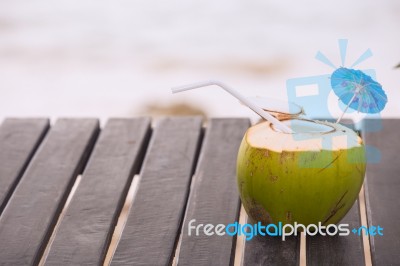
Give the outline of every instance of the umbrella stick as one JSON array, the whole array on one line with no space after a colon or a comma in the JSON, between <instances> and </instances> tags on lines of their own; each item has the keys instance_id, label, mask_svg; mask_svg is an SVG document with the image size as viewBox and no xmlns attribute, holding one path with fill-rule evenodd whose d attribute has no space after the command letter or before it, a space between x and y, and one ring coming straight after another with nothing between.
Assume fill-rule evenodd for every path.
<instances>
[{"instance_id":1,"label":"umbrella stick","mask_svg":"<svg viewBox=\"0 0 400 266\"><path fill-rule=\"evenodd\" d=\"M350 101L347 105L343 112L336 122L337 123L341 122L339 121L341 120L348 109L350 105L354 100L357 95L358 95L359 91L358 89L353 96Z\"/></svg>"},{"instance_id":2,"label":"umbrella stick","mask_svg":"<svg viewBox=\"0 0 400 266\"><path fill-rule=\"evenodd\" d=\"M285 133L295 133L289 127L284 124L267 112L262 109L257 105L240 94L235 90L223 83L218 81L205 81L207 82L202 82L194 84L173 88L171 92L176 93L189 90L212 85L216 85L220 87L242 102L244 104L263 118L268 121L272 123L275 127L279 129Z\"/></svg>"}]
</instances>

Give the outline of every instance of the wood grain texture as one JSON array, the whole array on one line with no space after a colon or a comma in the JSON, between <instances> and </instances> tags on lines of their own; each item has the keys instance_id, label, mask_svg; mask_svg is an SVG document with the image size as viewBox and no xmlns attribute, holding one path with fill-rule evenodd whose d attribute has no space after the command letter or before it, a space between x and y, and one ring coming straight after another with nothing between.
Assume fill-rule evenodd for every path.
<instances>
[{"instance_id":1,"label":"wood grain texture","mask_svg":"<svg viewBox=\"0 0 400 266\"><path fill-rule=\"evenodd\" d=\"M145 150L150 132L150 120L146 118L138 118L136 119L110 119L103 129L84 172L80 183L60 225L46 261L45 265L101 265L104 260L112 235L133 176L138 173Z\"/></svg>"},{"instance_id":2,"label":"wood grain texture","mask_svg":"<svg viewBox=\"0 0 400 266\"><path fill-rule=\"evenodd\" d=\"M399 136L400 124L400 120L396 119L382 119L382 127L379 131L374 132L379 126L379 121L373 120L365 120L362 133L366 145L372 146L379 150L374 155L381 154L379 163L367 163L366 188L366 203L368 222L369 226L379 226L383 227L383 236L370 236L370 241L373 265L399 265L400 257L399 246L400 248L400 228L399 224L400 218L400 202L399 198L400 188L400 180L399 176L400 170L400 140Z\"/></svg>"},{"instance_id":3,"label":"wood grain texture","mask_svg":"<svg viewBox=\"0 0 400 266\"><path fill-rule=\"evenodd\" d=\"M355 235L351 232L349 236L341 236L337 235L333 236L307 236L307 265L333 265L331 266L340 265L365 265L362 236ZM357 200L347 214L340 223L343 224L349 224L349 228L350 232L353 228L358 228L361 224L358 201Z\"/></svg>"},{"instance_id":4,"label":"wood grain texture","mask_svg":"<svg viewBox=\"0 0 400 266\"><path fill-rule=\"evenodd\" d=\"M155 128L141 172L141 178L133 204L120 241L112 260L111 265L166 265L171 262L174 251L175 244L179 231L187 198L191 178L201 135L201 118L168 118L161 120Z\"/></svg>"},{"instance_id":5,"label":"wood grain texture","mask_svg":"<svg viewBox=\"0 0 400 266\"><path fill-rule=\"evenodd\" d=\"M48 119L5 119L0 128L0 216L3 211L6 204L16 186L40 143L43 139L49 127L49 123Z\"/></svg>"},{"instance_id":6,"label":"wood grain texture","mask_svg":"<svg viewBox=\"0 0 400 266\"><path fill-rule=\"evenodd\" d=\"M23 175L0 219L0 253L1 263L5 265L30 265L38 263L44 248L51 234L57 219L75 179L81 171L95 141L98 131L98 121L94 119L59 119L51 129Z\"/></svg>"},{"instance_id":7,"label":"wood grain texture","mask_svg":"<svg viewBox=\"0 0 400 266\"><path fill-rule=\"evenodd\" d=\"M240 207L240 201L236 183L236 165L237 153L242 139L250 124L249 119L212 119L207 129L197 168L192 182L190 195L186 213L179 254L178 265L228 265L232 263L234 257L236 238L227 235L221 236L216 235L206 236L203 232L196 236L193 230L191 236L189 236L188 229L188 223L193 219L197 220L193 225L210 223L214 225L221 224L228 224L237 221Z\"/></svg>"},{"instance_id":8,"label":"wood grain texture","mask_svg":"<svg viewBox=\"0 0 400 266\"><path fill-rule=\"evenodd\" d=\"M247 266L260 265L275 265L284 266L299 265L300 237L287 237L284 242L280 237L260 236L258 235L245 243L244 260L243 265ZM249 221L250 224L254 222Z\"/></svg>"}]
</instances>

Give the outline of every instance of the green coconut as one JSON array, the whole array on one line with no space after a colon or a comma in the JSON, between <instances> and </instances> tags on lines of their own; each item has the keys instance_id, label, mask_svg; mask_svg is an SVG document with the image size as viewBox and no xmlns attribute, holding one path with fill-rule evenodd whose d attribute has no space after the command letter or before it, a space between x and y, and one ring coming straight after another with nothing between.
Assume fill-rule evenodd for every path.
<instances>
[{"instance_id":1,"label":"green coconut","mask_svg":"<svg viewBox=\"0 0 400 266\"><path fill-rule=\"evenodd\" d=\"M338 223L350 209L356 200L364 180L366 164L365 150L362 139L352 130L342 125L325 122L296 119L283 121L297 133L291 134L280 132L268 122L263 122L248 129L243 139L238 153L237 166L237 179L241 200L247 213L253 221L266 224L282 222L284 224L300 223L305 225L322 223L324 225Z\"/></svg>"}]
</instances>

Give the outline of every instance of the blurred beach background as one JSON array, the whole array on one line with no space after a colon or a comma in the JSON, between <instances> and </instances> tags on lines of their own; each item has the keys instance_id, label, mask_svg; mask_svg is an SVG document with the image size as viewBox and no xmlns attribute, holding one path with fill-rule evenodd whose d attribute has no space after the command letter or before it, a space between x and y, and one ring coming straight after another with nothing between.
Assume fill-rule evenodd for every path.
<instances>
[{"instance_id":1,"label":"blurred beach background","mask_svg":"<svg viewBox=\"0 0 400 266\"><path fill-rule=\"evenodd\" d=\"M143 115L184 114L203 114L209 117L256 117L253 113L223 91L214 86L172 96L170 87L210 79L219 79L236 88L246 95L255 95L286 99L286 79L328 74L334 70L314 59L316 52L321 51L337 65L341 65L337 39L349 39L347 62L354 62L368 47L375 55L358 66L362 68L373 68L389 99L388 105L382 113L382 117L396 117L400 115L400 70L393 67L400 63L400 0L375 1L370 0L362 1L272 1L268 0L244 1L153 1L96 1L68 0L50 1L2 0L0 4L0 121L5 117L41 116L54 118L61 117L100 117L103 123L108 117L125 117Z\"/></svg>"}]
</instances>

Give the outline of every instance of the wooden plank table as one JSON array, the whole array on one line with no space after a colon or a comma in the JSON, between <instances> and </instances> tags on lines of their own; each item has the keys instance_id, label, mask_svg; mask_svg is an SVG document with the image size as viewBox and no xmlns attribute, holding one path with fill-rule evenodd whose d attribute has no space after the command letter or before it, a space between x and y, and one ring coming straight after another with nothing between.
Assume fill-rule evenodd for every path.
<instances>
[{"instance_id":1,"label":"wooden plank table","mask_svg":"<svg viewBox=\"0 0 400 266\"><path fill-rule=\"evenodd\" d=\"M196 224L226 224L246 221L246 214L241 207L236 184L236 154L243 136L250 124L250 120L242 118L210 119L205 127L199 117L168 117L152 125L150 118L110 119L101 130L97 119L60 119L50 126L48 119L6 119L0 126L0 265L222 265L400 265L400 229L396 224L400 219L400 202L397 198L400 188L398 173L400 169L400 156L397 151L400 143L397 132L400 127L400 120L382 120L383 129L375 133L368 130L377 121L365 121L362 134L367 145L375 146L380 162L368 165L365 186L358 200L343 221L353 228L363 225L379 225L384 228L384 236L369 237L352 234L346 237L290 237L285 241L275 237L258 237L246 242L242 236L188 235L190 222L194 220ZM128 191L133 192L131 201Z\"/></svg>"}]
</instances>

